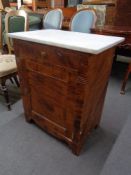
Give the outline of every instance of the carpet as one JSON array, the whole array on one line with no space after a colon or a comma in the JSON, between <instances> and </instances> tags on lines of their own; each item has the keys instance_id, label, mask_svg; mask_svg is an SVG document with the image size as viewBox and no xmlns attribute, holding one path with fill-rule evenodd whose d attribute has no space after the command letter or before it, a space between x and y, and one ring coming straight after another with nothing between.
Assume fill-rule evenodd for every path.
<instances>
[{"instance_id":1,"label":"carpet","mask_svg":"<svg viewBox=\"0 0 131 175\"><path fill-rule=\"evenodd\" d=\"M70 175L83 174L89 175L93 174L94 175L99 173L112 146L112 141L114 144L115 138L112 134L105 131L101 128L94 132L87 141L81 154L79 157L73 155L67 145L42 131L42 130L35 125L31 124L25 122L24 116L23 114L9 122L0 129L0 175L42 175L51 175L49 174L58 175Z\"/></svg>"}]
</instances>

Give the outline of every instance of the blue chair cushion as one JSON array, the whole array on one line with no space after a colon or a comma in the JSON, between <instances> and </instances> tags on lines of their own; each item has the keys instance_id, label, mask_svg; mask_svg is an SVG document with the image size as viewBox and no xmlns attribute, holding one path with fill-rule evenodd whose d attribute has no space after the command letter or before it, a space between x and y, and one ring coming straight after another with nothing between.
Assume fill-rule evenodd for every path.
<instances>
[{"instance_id":1,"label":"blue chair cushion","mask_svg":"<svg viewBox=\"0 0 131 175\"><path fill-rule=\"evenodd\" d=\"M57 10L52 10L48 12L43 20L43 23L44 29L60 29L61 28L62 18L63 18L62 11L55 9Z\"/></svg>"},{"instance_id":2,"label":"blue chair cushion","mask_svg":"<svg viewBox=\"0 0 131 175\"><path fill-rule=\"evenodd\" d=\"M90 29L93 24L94 20L94 16L91 11L81 11L77 13L72 20L71 26L71 30L73 31L85 33L90 33Z\"/></svg>"}]
</instances>

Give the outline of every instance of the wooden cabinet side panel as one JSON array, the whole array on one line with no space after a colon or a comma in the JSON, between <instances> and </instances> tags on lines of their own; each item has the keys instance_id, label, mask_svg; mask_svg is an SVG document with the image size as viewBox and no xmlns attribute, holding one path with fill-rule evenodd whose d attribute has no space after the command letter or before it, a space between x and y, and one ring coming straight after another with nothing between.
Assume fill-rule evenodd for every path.
<instances>
[{"instance_id":1,"label":"wooden cabinet side panel","mask_svg":"<svg viewBox=\"0 0 131 175\"><path fill-rule=\"evenodd\" d=\"M100 120L105 98L107 86L111 70L112 66L113 56L115 49L113 48L101 53L102 54L94 55L88 62L88 67L87 80L88 82L85 88L86 93L85 94L85 99L83 109L81 124L81 141L83 142L86 136L92 129L98 125L99 125Z\"/></svg>"},{"instance_id":2,"label":"wooden cabinet side panel","mask_svg":"<svg viewBox=\"0 0 131 175\"><path fill-rule=\"evenodd\" d=\"M15 39L14 41L15 51L17 65L18 69L18 73L20 81L21 95L22 95L23 105L25 113L26 120L29 121L31 120L31 107L30 92L30 88L28 78L28 72L26 68L26 64L25 59L24 57L21 57L21 46L20 41Z\"/></svg>"}]
</instances>

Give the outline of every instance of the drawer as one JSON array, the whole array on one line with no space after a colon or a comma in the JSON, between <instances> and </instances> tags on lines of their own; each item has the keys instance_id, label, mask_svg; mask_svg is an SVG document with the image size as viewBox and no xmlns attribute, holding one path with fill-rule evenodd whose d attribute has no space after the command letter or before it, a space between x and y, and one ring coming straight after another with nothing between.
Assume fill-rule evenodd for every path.
<instances>
[{"instance_id":1,"label":"drawer","mask_svg":"<svg viewBox=\"0 0 131 175\"><path fill-rule=\"evenodd\" d=\"M30 60L27 60L25 66L26 64L26 68L29 72L30 71L41 74L42 75L43 75L55 78L56 79L64 82L67 83L70 81L70 78L72 75L77 76L78 72L74 69L70 69L65 67L60 67L62 66L55 65L48 63L41 64L39 63L34 62Z\"/></svg>"},{"instance_id":2,"label":"drawer","mask_svg":"<svg viewBox=\"0 0 131 175\"><path fill-rule=\"evenodd\" d=\"M21 57L26 58L28 61L29 59L31 60L38 63L42 64L46 63L56 65L58 65L62 67L66 67L72 69L79 69L80 63L82 58L87 57L88 54L83 53L79 52L79 55L77 51L73 51L68 49L60 48L57 47L40 44L30 42L26 43L25 41L21 41L21 45L26 45L26 47L24 47L24 51L23 53L23 48L20 49L21 55Z\"/></svg>"}]
</instances>

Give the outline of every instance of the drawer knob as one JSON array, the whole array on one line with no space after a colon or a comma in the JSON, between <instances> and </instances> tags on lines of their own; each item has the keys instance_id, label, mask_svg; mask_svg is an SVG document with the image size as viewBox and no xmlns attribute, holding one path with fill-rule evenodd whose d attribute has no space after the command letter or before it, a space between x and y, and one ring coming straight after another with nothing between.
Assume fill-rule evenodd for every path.
<instances>
[{"instance_id":1,"label":"drawer knob","mask_svg":"<svg viewBox=\"0 0 131 175\"><path fill-rule=\"evenodd\" d=\"M57 54L60 58L61 57L64 55L60 52L57 52Z\"/></svg>"},{"instance_id":2,"label":"drawer knob","mask_svg":"<svg viewBox=\"0 0 131 175\"><path fill-rule=\"evenodd\" d=\"M41 54L42 58L46 58L47 57L47 53L44 51L42 51Z\"/></svg>"}]
</instances>

